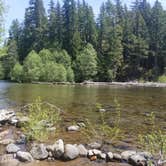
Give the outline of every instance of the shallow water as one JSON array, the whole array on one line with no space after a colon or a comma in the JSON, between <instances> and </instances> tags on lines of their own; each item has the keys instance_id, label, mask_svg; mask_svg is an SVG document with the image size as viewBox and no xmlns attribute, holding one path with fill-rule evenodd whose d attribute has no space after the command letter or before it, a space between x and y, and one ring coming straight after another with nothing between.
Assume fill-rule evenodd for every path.
<instances>
[{"instance_id":1,"label":"shallow water","mask_svg":"<svg viewBox=\"0 0 166 166\"><path fill-rule=\"evenodd\" d=\"M162 130L166 129L166 88L134 87L110 86L86 86L58 85L24 84L9 83L5 82L0 82L0 108L9 107L19 105L23 105L27 103L31 102L35 99L40 96L42 100L43 100L56 105L65 111L66 115L66 126L71 124L74 121L81 121L87 118L94 123L98 122L99 118L99 113L96 112L96 103L102 104L104 109L105 108L108 110L106 118L107 122L110 123L114 117L115 113L114 106L115 106L114 99L116 99L120 105L121 109L121 126L123 130L128 136L130 139L130 136L135 137L142 131L151 127L145 119L152 111L156 114L156 123L160 126ZM62 134L65 140L72 143L80 142L84 139L78 134L68 133L64 132Z\"/></svg>"}]
</instances>

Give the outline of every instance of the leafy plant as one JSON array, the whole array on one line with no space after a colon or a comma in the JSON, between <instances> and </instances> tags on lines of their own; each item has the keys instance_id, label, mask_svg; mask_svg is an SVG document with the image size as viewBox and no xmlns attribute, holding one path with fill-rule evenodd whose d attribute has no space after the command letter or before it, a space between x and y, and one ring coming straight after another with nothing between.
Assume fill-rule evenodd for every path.
<instances>
[{"instance_id":1,"label":"leafy plant","mask_svg":"<svg viewBox=\"0 0 166 166\"><path fill-rule=\"evenodd\" d=\"M115 100L116 110L116 116L112 126L111 126L107 123L105 119L106 113L107 112L101 112L100 115L100 122L95 124L94 124L88 119L86 119L86 127L81 131L84 136L86 136L87 139L90 140L93 138L94 139L104 141L106 139L112 140L110 141L117 140L121 135L120 124L121 114L120 110L120 106L117 101L118 100ZM97 104L97 108L101 108L101 104Z\"/></svg>"},{"instance_id":2,"label":"leafy plant","mask_svg":"<svg viewBox=\"0 0 166 166\"><path fill-rule=\"evenodd\" d=\"M159 154L160 156L159 162L160 161L164 161L162 160L166 159L166 133L165 133L156 126L155 119L155 114L152 112L148 118L145 120L148 120L150 123L152 127L151 128L148 133L144 134L140 134L139 137L140 143L143 147L144 148L148 151L154 155L155 155Z\"/></svg>"},{"instance_id":3,"label":"leafy plant","mask_svg":"<svg viewBox=\"0 0 166 166\"><path fill-rule=\"evenodd\" d=\"M54 134L58 134L58 130L61 119L60 116L60 110L55 106L45 102L42 102L40 98L37 98L34 103L28 105L28 112L29 122L23 128L29 139L31 139L31 138L39 141L46 140L48 137L50 132L48 129L48 128L53 126L56 127Z\"/></svg>"}]
</instances>

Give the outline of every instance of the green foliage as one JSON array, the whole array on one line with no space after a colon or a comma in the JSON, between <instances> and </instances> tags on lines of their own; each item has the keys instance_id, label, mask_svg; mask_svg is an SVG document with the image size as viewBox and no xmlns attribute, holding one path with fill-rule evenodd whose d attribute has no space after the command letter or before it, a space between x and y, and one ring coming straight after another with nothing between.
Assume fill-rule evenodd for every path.
<instances>
[{"instance_id":1,"label":"green foliage","mask_svg":"<svg viewBox=\"0 0 166 166\"><path fill-rule=\"evenodd\" d=\"M70 82L74 82L74 72L71 67L68 67L67 70L67 81Z\"/></svg>"},{"instance_id":2,"label":"green foliage","mask_svg":"<svg viewBox=\"0 0 166 166\"><path fill-rule=\"evenodd\" d=\"M11 72L11 80L13 81L22 82L23 76L23 66L21 65L17 62L13 68Z\"/></svg>"},{"instance_id":3,"label":"green foliage","mask_svg":"<svg viewBox=\"0 0 166 166\"><path fill-rule=\"evenodd\" d=\"M79 81L89 80L94 78L94 77L97 73L97 54L92 45L90 44L88 44L80 53L77 57L76 59L75 66L76 80Z\"/></svg>"},{"instance_id":4,"label":"green foliage","mask_svg":"<svg viewBox=\"0 0 166 166\"><path fill-rule=\"evenodd\" d=\"M106 114L105 112L101 112L100 115L100 122L95 124L95 125L91 123L87 118L86 122L86 127L81 131L84 136L90 141L91 139L102 140L100 141L109 140L113 141L119 139L121 137L120 122L121 117L120 106L117 101L118 100L115 100L116 110L116 116L113 123L113 126L111 126L107 123L105 119L107 115ZM101 105L99 104L97 104L97 108L101 108Z\"/></svg>"},{"instance_id":5,"label":"green foliage","mask_svg":"<svg viewBox=\"0 0 166 166\"><path fill-rule=\"evenodd\" d=\"M24 62L24 66L23 64L24 70L24 81L28 81L30 82L35 81L39 81L40 77L41 77L42 61L40 57L35 51L31 51L26 58Z\"/></svg>"},{"instance_id":6,"label":"green foliage","mask_svg":"<svg viewBox=\"0 0 166 166\"><path fill-rule=\"evenodd\" d=\"M1 80L4 79L5 75L4 68L2 62L0 62L0 78Z\"/></svg>"},{"instance_id":7,"label":"green foliage","mask_svg":"<svg viewBox=\"0 0 166 166\"><path fill-rule=\"evenodd\" d=\"M152 127L151 126L151 130L148 133L144 134L140 134L139 137L140 143L143 147L144 148L148 151L152 153L154 155L160 155L161 158L159 159L163 160L166 159L166 133L158 128L156 125L155 118L155 114L152 112L149 117L149 118L145 120L149 122L150 122Z\"/></svg>"},{"instance_id":8,"label":"green foliage","mask_svg":"<svg viewBox=\"0 0 166 166\"><path fill-rule=\"evenodd\" d=\"M42 102L43 101L39 98L32 103L28 105L28 113L29 121L23 128L23 129L28 137L30 139L34 139L39 141L43 141L48 139L50 132L47 126L51 125L56 127L56 132L55 130L54 134L58 134L58 131L61 120L60 115L59 109L55 106L48 103Z\"/></svg>"},{"instance_id":9,"label":"green foliage","mask_svg":"<svg viewBox=\"0 0 166 166\"><path fill-rule=\"evenodd\" d=\"M71 58L65 50L61 50L63 51L57 51L59 52L56 51L53 53L54 59L58 64L62 64L66 69L71 66Z\"/></svg>"},{"instance_id":10,"label":"green foliage","mask_svg":"<svg viewBox=\"0 0 166 166\"><path fill-rule=\"evenodd\" d=\"M42 61L42 63L47 63L49 61L53 60L53 57L51 52L47 49L42 49L39 53L39 55Z\"/></svg>"},{"instance_id":11,"label":"green foliage","mask_svg":"<svg viewBox=\"0 0 166 166\"><path fill-rule=\"evenodd\" d=\"M158 78L158 82L162 83L166 83L166 75L163 75Z\"/></svg>"}]
</instances>

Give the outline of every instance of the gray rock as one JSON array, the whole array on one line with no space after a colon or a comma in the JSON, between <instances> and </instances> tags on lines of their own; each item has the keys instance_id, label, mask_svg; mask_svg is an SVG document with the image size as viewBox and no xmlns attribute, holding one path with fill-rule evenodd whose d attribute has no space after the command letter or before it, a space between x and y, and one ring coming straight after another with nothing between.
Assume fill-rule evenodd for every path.
<instances>
[{"instance_id":1,"label":"gray rock","mask_svg":"<svg viewBox=\"0 0 166 166\"><path fill-rule=\"evenodd\" d=\"M64 158L67 160L72 160L78 157L79 155L79 151L76 146L70 144L66 144L65 147L65 151Z\"/></svg>"},{"instance_id":2,"label":"gray rock","mask_svg":"<svg viewBox=\"0 0 166 166\"><path fill-rule=\"evenodd\" d=\"M101 153L100 155L99 153L99 158L104 159L102 160L106 160L107 155L105 153Z\"/></svg>"},{"instance_id":3,"label":"gray rock","mask_svg":"<svg viewBox=\"0 0 166 166\"><path fill-rule=\"evenodd\" d=\"M87 145L92 149L100 149L102 145L100 143L94 142Z\"/></svg>"},{"instance_id":4,"label":"gray rock","mask_svg":"<svg viewBox=\"0 0 166 166\"><path fill-rule=\"evenodd\" d=\"M26 152L18 151L16 154L16 156L20 161L25 162L32 162L33 160L33 159L32 155L28 152Z\"/></svg>"},{"instance_id":5,"label":"gray rock","mask_svg":"<svg viewBox=\"0 0 166 166\"><path fill-rule=\"evenodd\" d=\"M18 118L15 116L13 116L13 117L9 119L9 123L12 125L16 125L18 122Z\"/></svg>"},{"instance_id":6,"label":"gray rock","mask_svg":"<svg viewBox=\"0 0 166 166\"><path fill-rule=\"evenodd\" d=\"M58 142L57 140L53 146L53 155L55 158L59 158L62 157L63 153L64 155L64 143L62 139L59 139Z\"/></svg>"},{"instance_id":7,"label":"gray rock","mask_svg":"<svg viewBox=\"0 0 166 166\"><path fill-rule=\"evenodd\" d=\"M107 111L104 109L99 109L99 112L103 113Z\"/></svg>"},{"instance_id":8,"label":"gray rock","mask_svg":"<svg viewBox=\"0 0 166 166\"><path fill-rule=\"evenodd\" d=\"M67 127L67 131L79 131L80 127L76 125L71 126Z\"/></svg>"},{"instance_id":9,"label":"gray rock","mask_svg":"<svg viewBox=\"0 0 166 166\"><path fill-rule=\"evenodd\" d=\"M108 161L111 161L113 158L113 153L111 152L109 152L108 151L107 156Z\"/></svg>"},{"instance_id":10,"label":"gray rock","mask_svg":"<svg viewBox=\"0 0 166 166\"><path fill-rule=\"evenodd\" d=\"M113 159L118 160L116 161L121 161L122 159L121 155L116 153L113 153Z\"/></svg>"},{"instance_id":11,"label":"gray rock","mask_svg":"<svg viewBox=\"0 0 166 166\"><path fill-rule=\"evenodd\" d=\"M19 151L20 149L18 146L12 143L12 144L7 145L6 150L7 153L15 153Z\"/></svg>"},{"instance_id":12,"label":"gray rock","mask_svg":"<svg viewBox=\"0 0 166 166\"><path fill-rule=\"evenodd\" d=\"M144 157L149 160L153 159L153 155L151 153L147 152L140 152L136 153Z\"/></svg>"},{"instance_id":13,"label":"gray rock","mask_svg":"<svg viewBox=\"0 0 166 166\"><path fill-rule=\"evenodd\" d=\"M34 146L33 146L30 152L33 158L37 160L43 160L47 158L48 157L48 153L45 146L43 145L45 144L38 144Z\"/></svg>"},{"instance_id":14,"label":"gray rock","mask_svg":"<svg viewBox=\"0 0 166 166\"><path fill-rule=\"evenodd\" d=\"M88 150L88 155L89 157L94 155L93 150Z\"/></svg>"},{"instance_id":15,"label":"gray rock","mask_svg":"<svg viewBox=\"0 0 166 166\"><path fill-rule=\"evenodd\" d=\"M0 144L5 145L6 145L16 142L12 139L3 139L5 140L1 140L0 143Z\"/></svg>"},{"instance_id":16,"label":"gray rock","mask_svg":"<svg viewBox=\"0 0 166 166\"><path fill-rule=\"evenodd\" d=\"M77 147L79 151L79 155L82 157L86 157L88 152L86 148L85 149L84 145L81 144L77 146Z\"/></svg>"},{"instance_id":17,"label":"gray rock","mask_svg":"<svg viewBox=\"0 0 166 166\"><path fill-rule=\"evenodd\" d=\"M136 154L136 151L132 151L128 150L130 151L125 151L121 153L121 155L122 159L128 161L128 160L130 157L131 156Z\"/></svg>"},{"instance_id":18,"label":"gray rock","mask_svg":"<svg viewBox=\"0 0 166 166\"><path fill-rule=\"evenodd\" d=\"M133 154L135 155L131 155L128 160L129 163L134 166L146 166L147 165L147 161L146 161L145 157L141 156L143 155L137 154Z\"/></svg>"},{"instance_id":19,"label":"gray rock","mask_svg":"<svg viewBox=\"0 0 166 166\"><path fill-rule=\"evenodd\" d=\"M6 122L10 120L11 118L15 116L15 112L14 111L2 109L1 111L0 109L0 123Z\"/></svg>"},{"instance_id":20,"label":"gray rock","mask_svg":"<svg viewBox=\"0 0 166 166\"><path fill-rule=\"evenodd\" d=\"M99 150L95 149L94 149L92 151L94 155L99 156L103 153Z\"/></svg>"}]
</instances>

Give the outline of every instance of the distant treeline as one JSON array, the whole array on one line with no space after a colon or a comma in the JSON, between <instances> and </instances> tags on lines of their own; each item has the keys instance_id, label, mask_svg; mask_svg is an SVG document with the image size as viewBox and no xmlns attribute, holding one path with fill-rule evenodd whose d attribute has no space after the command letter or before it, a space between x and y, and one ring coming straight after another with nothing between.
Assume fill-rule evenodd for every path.
<instances>
[{"instance_id":1,"label":"distant treeline","mask_svg":"<svg viewBox=\"0 0 166 166\"><path fill-rule=\"evenodd\" d=\"M46 12L42 0L29 0L29 6L25 11L24 21L20 24L18 20L13 20L12 24L9 31L9 37L0 53L0 74L1 78L22 82L43 81L73 81L80 82L85 80L104 81L123 81L136 80L157 81L158 77L166 74L166 12L158 0L152 6L145 0L135 0L129 9L118 0L103 2L101 6L99 15L95 17L91 6L84 0L64 0L63 4L50 0L48 13Z\"/></svg>"}]
</instances>

